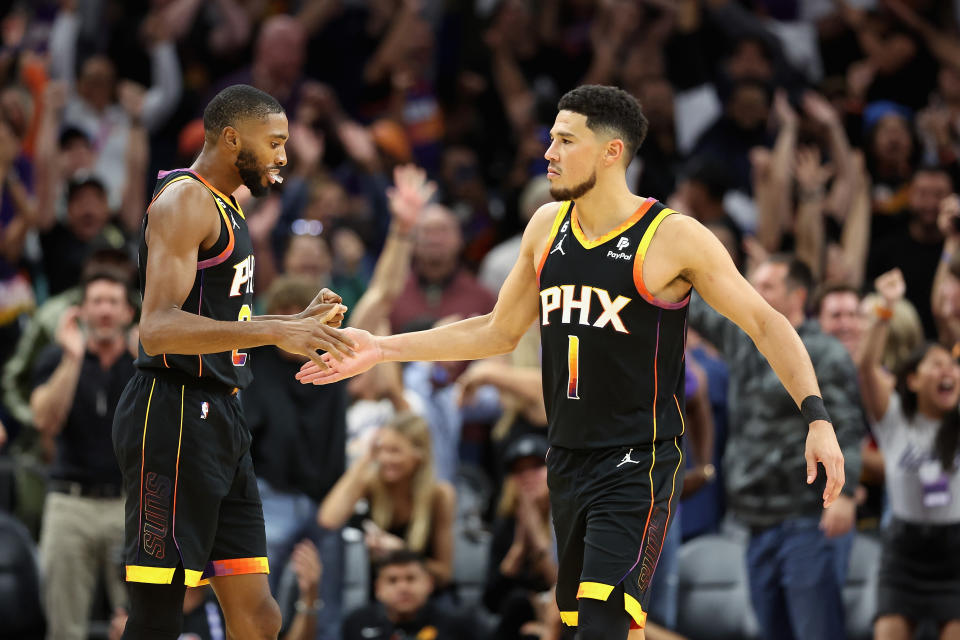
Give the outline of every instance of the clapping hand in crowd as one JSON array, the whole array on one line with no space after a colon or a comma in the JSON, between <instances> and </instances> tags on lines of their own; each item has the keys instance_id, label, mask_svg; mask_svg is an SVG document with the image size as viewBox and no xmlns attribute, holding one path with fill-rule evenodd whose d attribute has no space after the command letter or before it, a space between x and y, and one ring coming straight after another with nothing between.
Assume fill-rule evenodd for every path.
<instances>
[{"instance_id":1,"label":"clapping hand in crowd","mask_svg":"<svg viewBox=\"0 0 960 640\"><path fill-rule=\"evenodd\" d=\"M290 558L290 565L296 577L301 601L311 606L318 596L318 591L323 568L320 556L316 547L310 539L303 539L295 545Z\"/></svg>"},{"instance_id":2,"label":"clapping hand in crowd","mask_svg":"<svg viewBox=\"0 0 960 640\"><path fill-rule=\"evenodd\" d=\"M364 520L363 527L365 533L364 540L372 559L375 561L384 557L391 552L404 548L405 544L404 540L393 534L386 532L371 520Z\"/></svg>"}]
</instances>

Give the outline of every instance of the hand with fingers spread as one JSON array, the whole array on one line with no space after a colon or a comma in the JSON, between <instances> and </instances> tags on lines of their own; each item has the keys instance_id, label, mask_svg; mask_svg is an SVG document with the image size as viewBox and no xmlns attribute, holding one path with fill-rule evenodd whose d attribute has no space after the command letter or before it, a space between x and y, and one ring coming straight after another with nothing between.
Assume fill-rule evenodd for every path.
<instances>
[{"instance_id":1,"label":"hand with fingers spread","mask_svg":"<svg viewBox=\"0 0 960 640\"><path fill-rule=\"evenodd\" d=\"M344 357L336 357L332 352L306 363L296 375L296 379L303 384L312 384L319 385L328 384L354 376L367 370L383 360L382 352L375 336L365 331L351 328L340 330L333 330L345 340L350 342L351 351Z\"/></svg>"},{"instance_id":2,"label":"hand with fingers spread","mask_svg":"<svg viewBox=\"0 0 960 640\"><path fill-rule=\"evenodd\" d=\"M64 351L68 355L76 359L82 358L86 347L86 340L82 329L79 322L80 311L78 307L70 307L63 314L60 319L55 336L56 342Z\"/></svg>"},{"instance_id":3,"label":"hand with fingers spread","mask_svg":"<svg viewBox=\"0 0 960 640\"><path fill-rule=\"evenodd\" d=\"M339 305L334 305L323 315L300 318L295 317L280 324L281 334L274 344L288 352L307 356L318 371L326 371L330 368L317 351L325 351L324 358L329 362L335 362L354 355L354 343L343 331L324 324L324 321L330 317Z\"/></svg>"},{"instance_id":4,"label":"hand with fingers spread","mask_svg":"<svg viewBox=\"0 0 960 640\"><path fill-rule=\"evenodd\" d=\"M418 217L437 190L436 183L428 180L424 170L414 165L404 165L394 168L394 186L387 189L387 196L394 223L401 234L406 234L410 232L417 221Z\"/></svg>"},{"instance_id":5,"label":"hand with fingers spread","mask_svg":"<svg viewBox=\"0 0 960 640\"><path fill-rule=\"evenodd\" d=\"M812 193L822 193L827 183L834 173L831 164L821 164L821 154L819 148L815 147L803 147L797 150L794 169L795 177L801 194L801 198Z\"/></svg>"},{"instance_id":6,"label":"hand with fingers spread","mask_svg":"<svg viewBox=\"0 0 960 640\"><path fill-rule=\"evenodd\" d=\"M837 440L833 425L825 420L816 420L810 424L806 441L805 456L807 464L807 484L811 484L815 481L818 474L818 463L822 463L826 472L827 482L823 494L824 508L830 507L837 498L845 483L844 458Z\"/></svg>"},{"instance_id":7,"label":"hand with fingers spread","mask_svg":"<svg viewBox=\"0 0 960 640\"><path fill-rule=\"evenodd\" d=\"M828 126L835 126L841 124L840 116L837 111L825 97L818 93L813 91L804 92L802 104L805 113L821 125Z\"/></svg>"}]
</instances>

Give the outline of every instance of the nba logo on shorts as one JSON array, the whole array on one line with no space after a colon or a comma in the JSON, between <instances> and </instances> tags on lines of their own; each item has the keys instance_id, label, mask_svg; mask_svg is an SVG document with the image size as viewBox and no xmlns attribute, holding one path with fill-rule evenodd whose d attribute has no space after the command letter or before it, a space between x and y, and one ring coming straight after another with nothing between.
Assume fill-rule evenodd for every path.
<instances>
[{"instance_id":1,"label":"nba logo on shorts","mask_svg":"<svg viewBox=\"0 0 960 640\"><path fill-rule=\"evenodd\" d=\"M201 419L207 419L209 409L209 405L207 401L203 401L202 403L201 401Z\"/></svg>"},{"instance_id":2,"label":"nba logo on shorts","mask_svg":"<svg viewBox=\"0 0 960 640\"><path fill-rule=\"evenodd\" d=\"M617 251L621 251L629 246L629 240L627 237L621 236L618 241L616 248Z\"/></svg>"}]
</instances>

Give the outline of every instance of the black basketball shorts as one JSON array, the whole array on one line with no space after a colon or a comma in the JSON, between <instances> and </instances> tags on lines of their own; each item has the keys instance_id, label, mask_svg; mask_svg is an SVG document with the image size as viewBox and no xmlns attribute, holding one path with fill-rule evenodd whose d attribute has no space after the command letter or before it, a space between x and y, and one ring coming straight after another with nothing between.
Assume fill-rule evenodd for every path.
<instances>
[{"instance_id":1,"label":"black basketball shorts","mask_svg":"<svg viewBox=\"0 0 960 640\"><path fill-rule=\"evenodd\" d=\"M169 585L178 565L183 565L186 586L205 585L210 577L269 572L262 507L249 451L251 439L235 390L210 382L139 372L129 382L120 399L113 424L114 449L123 475L125 495L125 534L124 559L127 581Z\"/></svg>"},{"instance_id":2,"label":"black basketball shorts","mask_svg":"<svg viewBox=\"0 0 960 640\"><path fill-rule=\"evenodd\" d=\"M658 562L667 528L675 512L683 481L682 442L677 438L653 444L592 450L572 450L554 446L547 454L548 481L554 526L557 539L559 564L556 598L564 625L577 626L579 598L588 598L606 601L612 597L620 601L632 619L631 628L644 628L651 581Z\"/></svg>"}]
</instances>

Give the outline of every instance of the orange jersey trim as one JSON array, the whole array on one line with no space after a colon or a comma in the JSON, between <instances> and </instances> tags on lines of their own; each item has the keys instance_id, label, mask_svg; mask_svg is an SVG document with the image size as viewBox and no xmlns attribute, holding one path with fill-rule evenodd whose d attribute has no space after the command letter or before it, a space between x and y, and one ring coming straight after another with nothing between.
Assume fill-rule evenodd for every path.
<instances>
[{"instance_id":1,"label":"orange jersey trim","mask_svg":"<svg viewBox=\"0 0 960 640\"><path fill-rule=\"evenodd\" d=\"M264 557L252 557L248 558L241 558L209 561L203 574L203 578L218 577L233 575L258 574L258 573L269 574L268 558Z\"/></svg>"},{"instance_id":2,"label":"orange jersey trim","mask_svg":"<svg viewBox=\"0 0 960 640\"><path fill-rule=\"evenodd\" d=\"M242 219L246 219L238 203L234 207L234 202L231 196L228 196L216 188L201 175L192 169L187 169L188 172L199 180L209 189L214 193L218 195L227 203L238 212Z\"/></svg>"},{"instance_id":3,"label":"orange jersey trim","mask_svg":"<svg viewBox=\"0 0 960 640\"><path fill-rule=\"evenodd\" d=\"M580 226L577 215L577 212L574 206L571 216L571 225L574 235L583 247L588 250L600 245L623 233L641 219L656 201L654 198L648 198L631 216L619 226L594 240L588 240L585 235Z\"/></svg>"},{"instance_id":4,"label":"orange jersey trim","mask_svg":"<svg viewBox=\"0 0 960 640\"><path fill-rule=\"evenodd\" d=\"M235 243L235 237L232 228L231 222L227 214L217 200L216 202L222 218L228 231L228 235L229 239L228 244L220 254L213 258L198 262L196 270L200 270L215 266L225 261L233 251Z\"/></svg>"},{"instance_id":5,"label":"orange jersey trim","mask_svg":"<svg viewBox=\"0 0 960 640\"><path fill-rule=\"evenodd\" d=\"M573 202L567 201L561 204L552 225L548 240L544 249L536 270L538 282L544 265L550 252L554 240L559 230L562 221Z\"/></svg>"},{"instance_id":6,"label":"orange jersey trim","mask_svg":"<svg viewBox=\"0 0 960 640\"><path fill-rule=\"evenodd\" d=\"M232 251L235 243L235 239L232 229L232 225L226 213L221 206L219 201L215 199L215 201L228 230L229 240L227 248L214 258L198 262L197 270L217 265L225 261ZM182 175L172 179L162 187L158 193L154 196L147 207L146 211L149 212L151 206L169 186L175 183L191 179L190 176L194 177L198 180L213 193L220 196L226 203L231 203L231 199L214 187L205 179L199 174L191 170L187 169L191 176ZM242 219L246 218L238 205L235 209Z\"/></svg>"},{"instance_id":7,"label":"orange jersey trim","mask_svg":"<svg viewBox=\"0 0 960 640\"><path fill-rule=\"evenodd\" d=\"M681 300L677 302L670 302L662 300L652 295L646 287L643 278L643 264L645 256L654 235L661 222L668 216L677 212L666 207L653 220L641 239L634 261L633 272L634 284L639 294L649 303L658 307L670 310L682 308L688 304L690 299L690 292Z\"/></svg>"}]
</instances>

